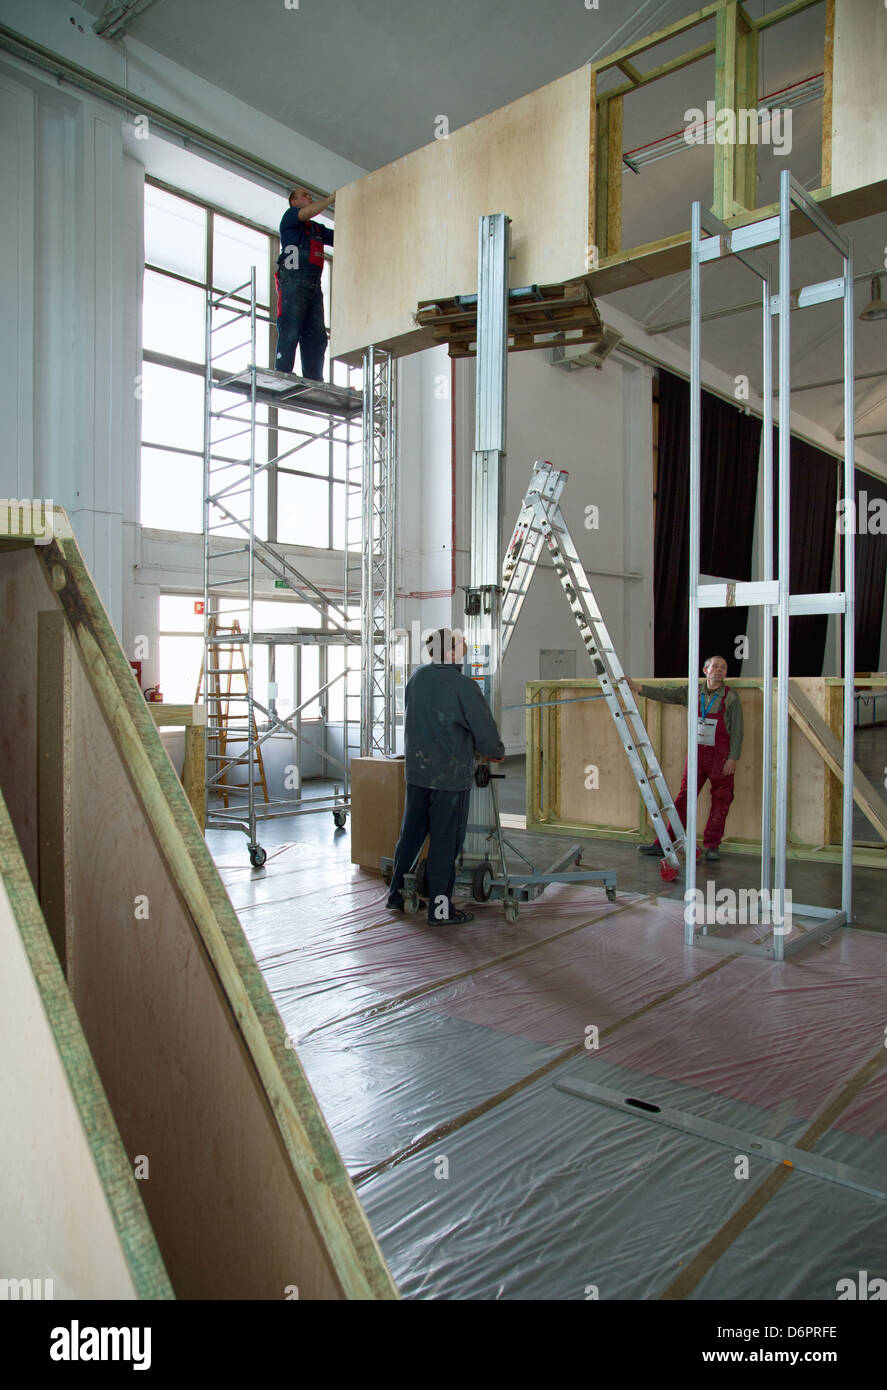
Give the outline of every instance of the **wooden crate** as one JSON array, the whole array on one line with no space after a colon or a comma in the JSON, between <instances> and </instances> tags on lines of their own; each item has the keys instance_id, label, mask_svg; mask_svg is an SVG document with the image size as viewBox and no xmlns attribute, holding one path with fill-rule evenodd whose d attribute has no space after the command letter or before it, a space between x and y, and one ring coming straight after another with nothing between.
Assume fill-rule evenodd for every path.
<instances>
[{"instance_id":1,"label":"wooden crate","mask_svg":"<svg viewBox=\"0 0 887 1390\"><path fill-rule=\"evenodd\" d=\"M655 838L645 808L605 701L586 699L601 692L597 679L528 682L526 703L539 703L541 708L527 710L527 830L583 831L602 837L641 842ZM797 857L840 858L842 784L793 717L789 726L788 852ZM735 797L728 816L724 848L760 854L761 837L763 692L761 679L728 680L727 684L739 692L743 707L744 743L735 778ZM677 795L686 754L686 707L639 698L638 705L672 794ZM792 681L832 733L841 738L844 682L831 678L798 678ZM887 845L873 826L870 837L854 850L854 862L887 866ZM699 796L697 824L700 841L711 803L708 786ZM639 679L638 683L661 687L682 684L679 680ZM867 786L858 789L859 799L873 799ZM887 680L864 683L887 688ZM576 703L544 704L549 701L572 701Z\"/></svg>"}]
</instances>

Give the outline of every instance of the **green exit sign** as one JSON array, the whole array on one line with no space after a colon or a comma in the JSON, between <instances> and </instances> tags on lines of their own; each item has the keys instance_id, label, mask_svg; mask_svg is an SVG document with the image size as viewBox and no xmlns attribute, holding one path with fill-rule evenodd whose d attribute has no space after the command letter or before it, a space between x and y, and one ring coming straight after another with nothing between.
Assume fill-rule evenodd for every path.
<instances>
[{"instance_id":1,"label":"green exit sign","mask_svg":"<svg viewBox=\"0 0 887 1390\"><path fill-rule=\"evenodd\" d=\"M285 589L289 587L287 581L278 579L274 581L274 587L276 588Z\"/></svg>"}]
</instances>

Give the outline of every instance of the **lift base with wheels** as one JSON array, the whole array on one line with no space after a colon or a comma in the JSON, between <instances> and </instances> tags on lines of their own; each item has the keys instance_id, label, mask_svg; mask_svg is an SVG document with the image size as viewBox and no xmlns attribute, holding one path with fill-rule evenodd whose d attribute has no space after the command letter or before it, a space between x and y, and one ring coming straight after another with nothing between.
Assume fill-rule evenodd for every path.
<instances>
[{"instance_id":1,"label":"lift base with wheels","mask_svg":"<svg viewBox=\"0 0 887 1390\"><path fill-rule=\"evenodd\" d=\"M491 858L467 861L461 856L457 863L455 886L465 890L476 903L502 900L506 921L514 923L519 916L519 903L532 901L541 896L549 884L575 883L603 885L608 901L615 902L617 877L614 869L579 869L584 848L579 844L572 844L543 873L503 835L494 780L502 780L502 774L491 774L487 765L483 763L476 768L475 779L478 786L490 786L494 827L469 824L466 833L485 834L492 843ZM405 876L402 891L405 913L413 914L428 897L427 860L421 857ZM383 858L380 862L383 879L390 884L393 868L392 858ZM509 870L506 849L522 861L525 869L514 873ZM566 869L572 863L574 871Z\"/></svg>"}]
</instances>

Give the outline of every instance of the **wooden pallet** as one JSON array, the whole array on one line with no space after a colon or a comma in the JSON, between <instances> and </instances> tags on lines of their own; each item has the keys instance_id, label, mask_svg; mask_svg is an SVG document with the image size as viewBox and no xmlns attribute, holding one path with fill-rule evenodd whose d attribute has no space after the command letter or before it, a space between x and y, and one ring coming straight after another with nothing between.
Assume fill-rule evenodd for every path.
<instances>
[{"instance_id":1,"label":"wooden pallet","mask_svg":"<svg viewBox=\"0 0 887 1390\"><path fill-rule=\"evenodd\" d=\"M511 291L508 310L508 351L524 351L565 342L578 343L601 341L604 331L596 303L585 282L574 284L533 285L526 291ZM476 356L477 316L476 295L420 301L415 317L418 327L431 329L436 343L447 343L450 358Z\"/></svg>"}]
</instances>

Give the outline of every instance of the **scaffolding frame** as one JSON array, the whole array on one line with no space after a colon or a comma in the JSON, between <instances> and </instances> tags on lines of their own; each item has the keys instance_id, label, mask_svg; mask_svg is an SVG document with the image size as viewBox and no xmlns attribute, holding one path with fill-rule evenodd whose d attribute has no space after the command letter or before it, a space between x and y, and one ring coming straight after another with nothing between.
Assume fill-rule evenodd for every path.
<instances>
[{"instance_id":1,"label":"scaffolding frame","mask_svg":"<svg viewBox=\"0 0 887 1390\"><path fill-rule=\"evenodd\" d=\"M728 953L740 952L781 960L851 920L854 730L852 688L854 673L855 571L854 532L843 537L843 590L814 594L790 593L791 312L839 298L843 301L844 463L840 500L854 499L853 241L844 237L788 170L781 171L779 213L732 230L698 202L692 204L691 287L689 652L688 656L687 853L685 880L685 943ZM770 941L755 944L695 931L696 859L691 851L696 842L698 781L697 738L700 609L729 606L760 606L763 619L763 702L761 903L775 904L782 919L774 921ZM760 278L762 295L763 449L763 580L700 585L701 475L701 265L732 254ZM790 924L785 922L789 711L789 620L792 615L841 613L844 620L843 800L841 909L792 903ZM843 260L840 277L791 290L791 215L795 209ZM773 439L774 403L772 321L778 317L778 567L773 577ZM772 748L773 617L777 620L776 735L776 812L773 816ZM754 249L776 242L779 248L777 293L771 293L772 267ZM785 937L803 917L811 919L789 942Z\"/></svg>"},{"instance_id":2,"label":"scaffolding frame","mask_svg":"<svg viewBox=\"0 0 887 1390\"><path fill-rule=\"evenodd\" d=\"M360 623L362 655L360 709L360 756L390 757L396 750L395 665L390 643L394 631L397 424L396 361L392 353L371 345L364 353L363 421L360 496ZM346 536L346 601L355 590L356 569L349 565L350 536Z\"/></svg>"},{"instance_id":3,"label":"scaffolding frame","mask_svg":"<svg viewBox=\"0 0 887 1390\"><path fill-rule=\"evenodd\" d=\"M350 801L348 700L343 701L343 758L310 740L302 730L302 712L341 680L347 693L349 678L347 648L362 640L346 589L341 605L298 569L279 543L265 541L256 532L256 481L264 473L273 489L277 466L314 441L325 439L346 445L345 498L355 482L349 460L356 447L351 431L364 413L364 393L330 383L314 381L260 367L257 360L257 324L271 319L257 305L255 266L248 281L227 292L207 291L205 330L204 453L204 669L207 686L207 751L206 762L207 828L240 829L247 837L251 864L259 868L268 856L257 840L257 821L330 810L337 826L343 826ZM256 801L257 756L264 743L280 731L296 739L297 798ZM257 577L286 589L318 613L321 626L263 631L256 628ZM210 678L218 663L217 648L240 641L245 649L247 692L238 700L244 706L232 739L230 722L210 693ZM292 646L297 705L289 715L280 715L273 692L265 705L255 697L253 656L258 645L269 649L269 684L274 691L276 648ZM302 799L301 756L304 747L340 773L333 794ZM301 648L309 644L321 648L319 689L302 699ZM280 411L315 416L320 423L315 434L279 424ZM328 680L324 650L333 644L346 648L342 672ZM212 621L240 615L242 634L211 635ZM221 446L248 435L248 447L239 458L220 452ZM241 325L234 346L215 348L218 333ZM259 429L268 431L269 446L265 460L258 460L256 442ZM248 363L229 368L222 366L224 358L248 348ZM236 803L225 810L212 805L221 786ZM236 757L220 750L221 733L242 750ZM242 600L241 607L222 613L222 599ZM236 397L225 406L216 400L220 391ZM245 782L233 782L238 767L244 769ZM345 438L336 440L336 429L345 424ZM290 448L289 436L307 436ZM282 449L278 448L280 433L287 436ZM349 537L345 534L346 575ZM268 406L268 420L259 415Z\"/></svg>"}]
</instances>

